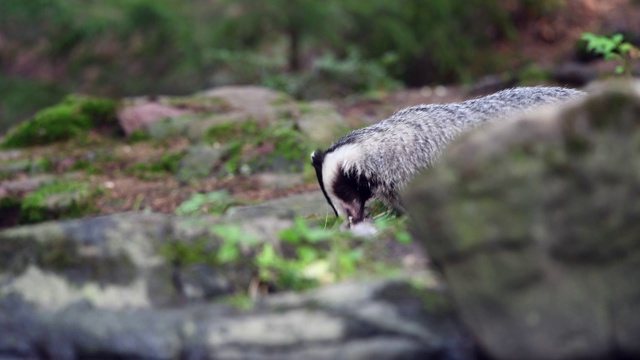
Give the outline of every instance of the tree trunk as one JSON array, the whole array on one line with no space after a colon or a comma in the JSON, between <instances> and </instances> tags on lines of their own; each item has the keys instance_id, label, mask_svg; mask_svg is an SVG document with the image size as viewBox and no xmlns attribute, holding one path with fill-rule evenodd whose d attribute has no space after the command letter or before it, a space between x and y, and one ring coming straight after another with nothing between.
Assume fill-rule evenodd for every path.
<instances>
[{"instance_id":1,"label":"tree trunk","mask_svg":"<svg viewBox=\"0 0 640 360\"><path fill-rule=\"evenodd\" d=\"M300 72L300 46L299 31L294 26L290 26L288 31L289 41L289 52L288 65L289 71L294 72Z\"/></svg>"}]
</instances>

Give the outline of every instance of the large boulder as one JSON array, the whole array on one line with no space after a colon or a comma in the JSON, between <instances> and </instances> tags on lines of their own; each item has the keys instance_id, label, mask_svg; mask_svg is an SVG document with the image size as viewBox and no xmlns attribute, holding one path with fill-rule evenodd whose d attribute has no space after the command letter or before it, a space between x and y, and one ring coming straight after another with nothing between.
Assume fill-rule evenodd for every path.
<instances>
[{"instance_id":1,"label":"large boulder","mask_svg":"<svg viewBox=\"0 0 640 360\"><path fill-rule=\"evenodd\" d=\"M450 147L437 166L421 175L410 187L405 197L416 237L424 244L429 255L442 270L463 320L492 359L591 359L640 358L640 282L636 277L640 269L640 83L617 83L598 87L586 98L553 108L547 108L512 121L496 123L469 134Z\"/></svg>"}]
</instances>

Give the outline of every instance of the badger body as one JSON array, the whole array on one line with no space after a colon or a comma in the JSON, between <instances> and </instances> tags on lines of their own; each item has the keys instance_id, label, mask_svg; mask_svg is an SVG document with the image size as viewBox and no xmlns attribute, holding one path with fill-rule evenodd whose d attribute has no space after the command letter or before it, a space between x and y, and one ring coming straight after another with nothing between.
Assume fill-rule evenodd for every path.
<instances>
[{"instance_id":1,"label":"badger body","mask_svg":"<svg viewBox=\"0 0 640 360\"><path fill-rule=\"evenodd\" d=\"M448 144L462 133L486 122L501 119L525 112L540 106L559 102L582 96L585 92L559 87L521 87L501 91L491 95L458 103L419 105L400 110L387 119L371 126L355 130L338 140L325 151L317 150L310 155L321 189L337 216L347 217L351 225L360 222L365 218L364 207L367 200L375 197L392 208L402 211L399 192L418 172L433 165Z\"/></svg>"}]
</instances>

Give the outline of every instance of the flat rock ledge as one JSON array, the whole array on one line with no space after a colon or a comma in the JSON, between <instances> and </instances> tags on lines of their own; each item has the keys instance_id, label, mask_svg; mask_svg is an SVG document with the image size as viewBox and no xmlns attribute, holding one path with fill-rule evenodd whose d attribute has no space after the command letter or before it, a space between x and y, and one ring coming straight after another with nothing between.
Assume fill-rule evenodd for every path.
<instances>
[{"instance_id":1,"label":"flat rock ledge","mask_svg":"<svg viewBox=\"0 0 640 360\"><path fill-rule=\"evenodd\" d=\"M0 296L0 359L82 359L86 358L151 359L363 359L471 359L471 348L456 324L442 313L430 313L424 309L429 297L417 296L408 284L389 281L376 281L359 283L345 283L302 294L285 294L268 297L257 303L252 310L241 311L225 304L194 304L186 306L154 309L127 308L116 310L105 310L81 301L55 311L39 308L25 300L18 294Z\"/></svg>"},{"instance_id":2,"label":"flat rock ledge","mask_svg":"<svg viewBox=\"0 0 640 360\"><path fill-rule=\"evenodd\" d=\"M304 293L283 293L262 297L247 307L224 296L234 293L229 278L240 269L218 268L210 265L176 266L161 255L162 246L178 241L190 242L207 236L214 245L216 241L209 232L211 224L222 220L209 218L195 219L143 213L128 213L72 221L43 223L0 231L0 359L312 359L473 359L472 344L457 322L447 298L435 291L417 289L408 283L389 280L377 280L341 283ZM291 217L265 215L243 221L235 219L233 224L264 240L293 223Z\"/></svg>"}]
</instances>

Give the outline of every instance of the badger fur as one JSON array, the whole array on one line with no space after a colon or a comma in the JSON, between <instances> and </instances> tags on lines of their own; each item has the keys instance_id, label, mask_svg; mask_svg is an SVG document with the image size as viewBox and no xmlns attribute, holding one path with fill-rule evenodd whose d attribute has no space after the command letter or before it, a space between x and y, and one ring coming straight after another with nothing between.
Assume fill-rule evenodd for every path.
<instances>
[{"instance_id":1,"label":"badger fur","mask_svg":"<svg viewBox=\"0 0 640 360\"><path fill-rule=\"evenodd\" d=\"M347 218L352 226L365 218L364 209L366 201L375 197L394 209L402 211L399 192L418 172L431 166L438 158L449 143L463 132L490 120L505 118L544 105L563 101L583 95L582 91L558 87L521 87L501 91L491 95L458 103L422 105L411 107L398 111L389 118L371 126L356 130L338 140L325 151L317 150L311 154L311 162L315 169L319 184L328 202L332 207L336 215Z\"/></svg>"}]
</instances>

